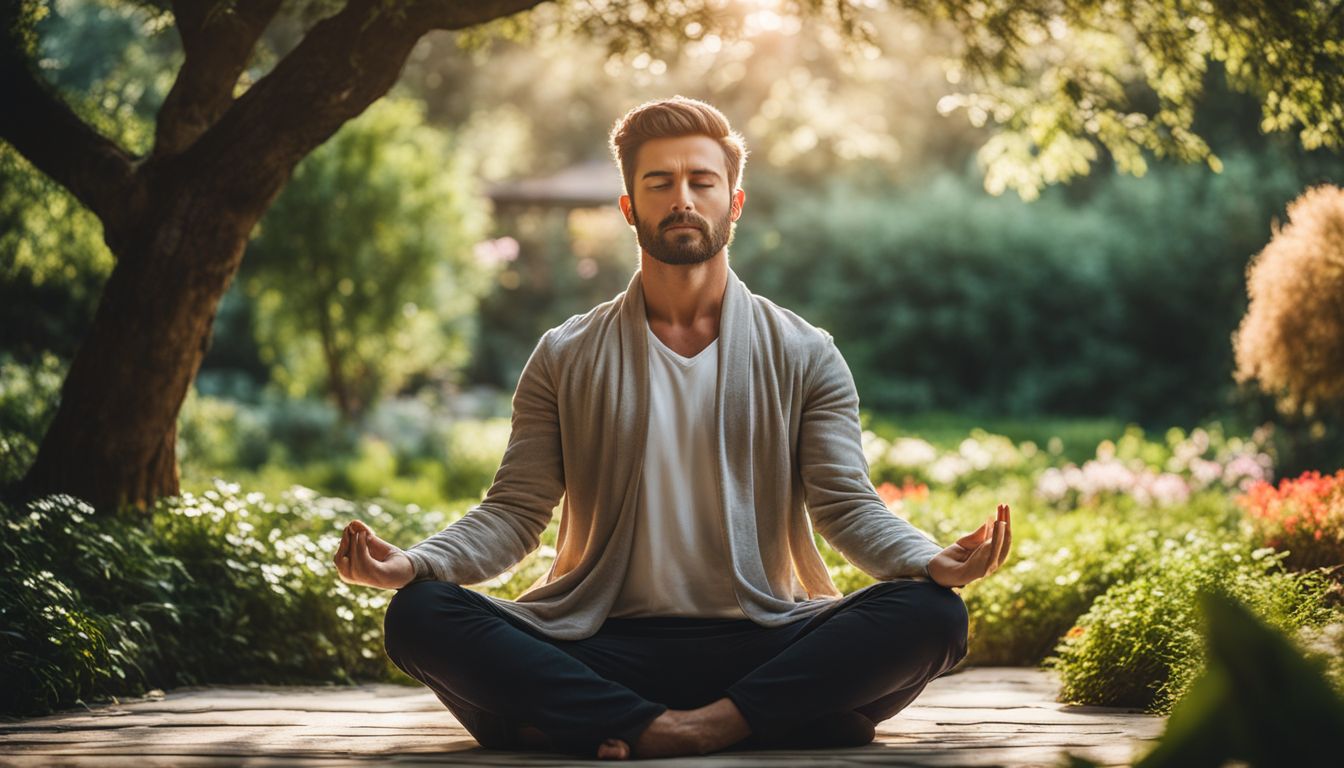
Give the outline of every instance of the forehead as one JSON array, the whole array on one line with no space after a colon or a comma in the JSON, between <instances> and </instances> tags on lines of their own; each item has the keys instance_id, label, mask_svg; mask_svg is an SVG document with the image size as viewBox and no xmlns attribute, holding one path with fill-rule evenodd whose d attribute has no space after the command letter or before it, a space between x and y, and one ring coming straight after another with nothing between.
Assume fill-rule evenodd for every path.
<instances>
[{"instance_id":1,"label":"forehead","mask_svg":"<svg viewBox=\"0 0 1344 768\"><path fill-rule=\"evenodd\" d=\"M697 135L680 137L652 139L643 144L637 153L635 167L635 179L639 180L646 173L653 171L683 172L704 168L717 172L726 179L726 159L718 142L706 136Z\"/></svg>"}]
</instances>

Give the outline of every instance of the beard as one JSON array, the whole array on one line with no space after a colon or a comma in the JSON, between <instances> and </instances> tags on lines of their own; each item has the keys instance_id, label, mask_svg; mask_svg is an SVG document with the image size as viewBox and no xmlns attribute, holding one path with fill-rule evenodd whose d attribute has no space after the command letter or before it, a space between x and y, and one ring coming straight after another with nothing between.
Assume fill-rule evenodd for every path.
<instances>
[{"instance_id":1,"label":"beard","mask_svg":"<svg viewBox=\"0 0 1344 768\"><path fill-rule=\"evenodd\" d=\"M713 223L693 213L673 214L656 224L641 221L632 203L631 212L634 219L638 243L644 251L660 262L671 265L692 265L702 263L712 258L732 241L735 229L731 220L731 209L725 213L718 222ZM694 226L698 231L684 229L672 230L671 228L680 225Z\"/></svg>"}]
</instances>

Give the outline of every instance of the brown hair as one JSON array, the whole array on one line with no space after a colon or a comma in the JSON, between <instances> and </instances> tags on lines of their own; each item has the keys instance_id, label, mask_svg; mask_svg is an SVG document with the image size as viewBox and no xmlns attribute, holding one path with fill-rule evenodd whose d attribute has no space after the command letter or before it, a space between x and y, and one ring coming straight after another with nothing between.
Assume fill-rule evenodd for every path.
<instances>
[{"instance_id":1,"label":"brown hair","mask_svg":"<svg viewBox=\"0 0 1344 768\"><path fill-rule=\"evenodd\" d=\"M651 139L704 135L718 142L725 156L730 194L737 189L744 170L747 153L743 137L732 129L727 119L720 110L705 102L676 95L672 98L647 102L632 109L615 124L610 136L610 146L624 179L626 193L633 196L636 157L641 146Z\"/></svg>"}]
</instances>

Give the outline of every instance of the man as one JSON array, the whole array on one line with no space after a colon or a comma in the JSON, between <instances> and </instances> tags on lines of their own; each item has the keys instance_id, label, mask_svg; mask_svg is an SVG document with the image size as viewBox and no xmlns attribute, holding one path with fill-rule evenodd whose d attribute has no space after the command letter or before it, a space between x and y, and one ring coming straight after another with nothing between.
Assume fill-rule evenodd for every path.
<instances>
[{"instance_id":1,"label":"man","mask_svg":"<svg viewBox=\"0 0 1344 768\"><path fill-rule=\"evenodd\" d=\"M385 620L387 654L403 671L430 687L485 748L543 747L611 759L711 753L731 746L790 747L860 745L874 739L874 724L894 715L966 654L967 613L956 588L995 571L1007 557L1010 541L1009 509L944 549L884 507L867 476L853 379L830 335L748 290L727 266L727 248L747 197L739 185L747 151L717 108L680 97L638 106L617 123L610 142L626 183L619 207L638 236L641 264L625 293L545 333L524 368L513 399L512 437L486 499L455 523L405 552L382 540L359 520L347 526L335 559L345 581L396 590ZM513 602L461 588L501 574L535 549L563 496L556 558L549 572ZM879 582L842 597L831 581L812 539L812 526L843 555Z\"/></svg>"}]
</instances>

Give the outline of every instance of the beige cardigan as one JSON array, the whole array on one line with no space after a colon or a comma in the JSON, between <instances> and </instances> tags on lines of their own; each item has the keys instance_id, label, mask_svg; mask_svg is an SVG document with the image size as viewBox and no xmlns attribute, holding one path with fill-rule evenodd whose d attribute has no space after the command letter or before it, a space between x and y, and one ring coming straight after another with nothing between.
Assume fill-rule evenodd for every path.
<instances>
[{"instance_id":1,"label":"beige cardigan","mask_svg":"<svg viewBox=\"0 0 1344 768\"><path fill-rule=\"evenodd\" d=\"M809 523L849 561L878 580L927 577L926 565L942 548L885 507L872 486L862 448L857 395L849 369L829 334L764 298L753 295L730 269L721 311L718 392L718 483L725 513L723 530L734 565L733 586L744 613L760 625L775 626L838 607L841 598L815 545ZM490 598L502 609L555 639L579 640L596 633L617 597L627 567L638 503L648 416L647 325L640 274L637 270L625 292L545 333L524 368L513 399L512 431L502 463L483 501L454 523L406 551L420 579L435 579L465 585L486 581L513 566L534 549L563 495L556 557L549 571L514 601Z\"/></svg>"}]
</instances>

